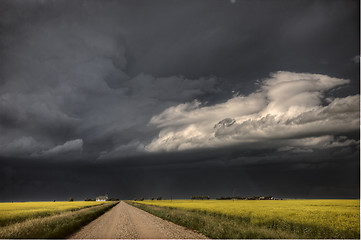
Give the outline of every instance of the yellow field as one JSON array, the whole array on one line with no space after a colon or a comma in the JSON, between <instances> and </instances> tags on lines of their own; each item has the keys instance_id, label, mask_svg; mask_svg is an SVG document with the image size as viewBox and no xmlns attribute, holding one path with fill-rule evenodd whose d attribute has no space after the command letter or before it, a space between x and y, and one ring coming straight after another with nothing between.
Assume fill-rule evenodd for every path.
<instances>
[{"instance_id":1,"label":"yellow field","mask_svg":"<svg viewBox=\"0 0 361 240\"><path fill-rule=\"evenodd\" d=\"M154 201L148 200L137 202L138 203L152 205L161 206L213 213L244 219L251 225L272 227L273 226L279 228L282 224L300 227L307 231L308 226L314 228L330 229L340 232L354 232L359 234L360 230L360 200L281 200L277 201L269 200L179 200L170 200Z\"/></svg>"},{"instance_id":2,"label":"yellow field","mask_svg":"<svg viewBox=\"0 0 361 240\"><path fill-rule=\"evenodd\" d=\"M73 202L27 202L5 203L0 203L0 226L2 226L32 218L48 216L68 211L72 211L104 203L105 202L85 201L75 201Z\"/></svg>"}]
</instances>

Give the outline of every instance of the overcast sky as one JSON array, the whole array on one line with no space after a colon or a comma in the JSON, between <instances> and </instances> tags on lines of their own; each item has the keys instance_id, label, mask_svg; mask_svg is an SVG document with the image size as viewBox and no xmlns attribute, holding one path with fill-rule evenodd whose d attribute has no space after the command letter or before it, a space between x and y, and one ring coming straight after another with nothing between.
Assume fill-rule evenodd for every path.
<instances>
[{"instance_id":1,"label":"overcast sky","mask_svg":"<svg viewBox=\"0 0 361 240\"><path fill-rule=\"evenodd\" d=\"M0 0L0 201L53 200L64 200L71 196L78 200L103 194L124 199L158 197L187 198L192 195L209 195L214 198L233 194L242 196L265 195L287 198L359 198L360 67L359 1L306 1L266 0L262 1L222 0L121 0L117 1L43 0Z\"/></svg>"}]
</instances>

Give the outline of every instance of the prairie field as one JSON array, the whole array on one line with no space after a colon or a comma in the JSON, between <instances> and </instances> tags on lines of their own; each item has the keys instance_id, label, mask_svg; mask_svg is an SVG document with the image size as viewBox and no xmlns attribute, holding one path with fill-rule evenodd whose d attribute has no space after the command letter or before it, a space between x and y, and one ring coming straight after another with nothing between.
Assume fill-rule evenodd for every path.
<instances>
[{"instance_id":1,"label":"prairie field","mask_svg":"<svg viewBox=\"0 0 361 240\"><path fill-rule=\"evenodd\" d=\"M80 201L78 202L28 202L6 203L0 203L0 238L64 238L86 224L93 220L118 203L119 202L104 202Z\"/></svg>"},{"instance_id":2,"label":"prairie field","mask_svg":"<svg viewBox=\"0 0 361 240\"><path fill-rule=\"evenodd\" d=\"M4 203L0 203L0 226L5 226L14 223L23 221L27 219L41 217L49 216L57 214L68 211L73 211L97 205L105 203L104 202L86 201L76 201L72 202L26 202Z\"/></svg>"},{"instance_id":3,"label":"prairie field","mask_svg":"<svg viewBox=\"0 0 361 240\"><path fill-rule=\"evenodd\" d=\"M138 207L168 219L178 221L178 224L185 225L203 233L207 236L213 238L359 238L360 234L360 200L281 200L277 201L269 200L171 200L154 201L149 200L134 202ZM176 217L175 211L179 215L184 215L183 220ZM213 221L212 226L209 226L209 221ZM189 223L185 220L189 218Z\"/></svg>"}]
</instances>

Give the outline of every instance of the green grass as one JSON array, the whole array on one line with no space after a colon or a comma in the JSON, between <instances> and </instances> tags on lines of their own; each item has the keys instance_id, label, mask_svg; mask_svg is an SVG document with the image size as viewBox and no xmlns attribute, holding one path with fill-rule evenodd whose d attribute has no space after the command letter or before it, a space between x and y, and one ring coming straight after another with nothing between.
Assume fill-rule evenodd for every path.
<instances>
[{"instance_id":1,"label":"green grass","mask_svg":"<svg viewBox=\"0 0 361 240\"><path fill-rule=\"evenodd\" d=\"M95 219L110 209L119 202L108 202L110 203L103 204L96 206L86 208L81 210L69 211L55 215L51 216L40 217L30 218L17 223L14 223L0 228L0 238L65 238L79 229L83 226Z\"/></svg>"},{"instance_id":2,"label":"green grass","mask_svg":"<svg viewBox=\"0 0 361 240\"><path fill-rule=\"evenodd\" d=\"M237 201L198 200L193 201L189 200L167 200L165 201L153 201L131 202L131 204L160 217L178 224L198 231L211 238L309 238L313 239L318 238L360 238L360 224L359 200L296 200L270 201L247 201L243 200Z\"/></svg>"}]
</instances>

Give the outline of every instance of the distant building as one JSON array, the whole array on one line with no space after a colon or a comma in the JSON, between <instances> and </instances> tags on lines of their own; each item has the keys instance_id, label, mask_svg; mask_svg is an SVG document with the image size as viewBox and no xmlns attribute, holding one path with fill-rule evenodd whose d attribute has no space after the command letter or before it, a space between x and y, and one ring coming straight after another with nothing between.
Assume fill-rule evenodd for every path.
<instances>
[{"instance_id":1,"label":"distant building","mask_svg":"<svg viewBox=\"0 0 361 240\"><path fill-rule=\"evenodd\" d=\"M107 201L108 199L108 195L106 192L105 196L100 196L96 197L96 201Z\"/></svg>"}]
</instances>

